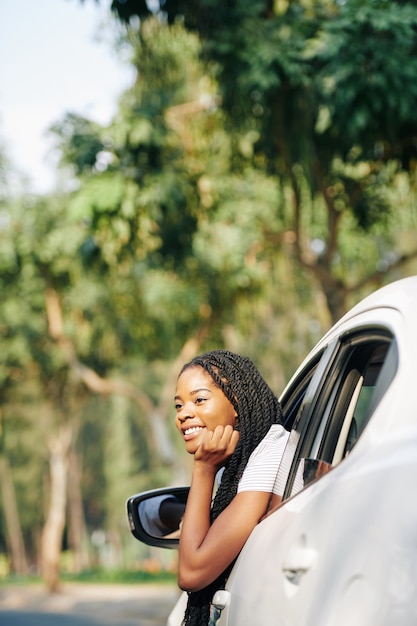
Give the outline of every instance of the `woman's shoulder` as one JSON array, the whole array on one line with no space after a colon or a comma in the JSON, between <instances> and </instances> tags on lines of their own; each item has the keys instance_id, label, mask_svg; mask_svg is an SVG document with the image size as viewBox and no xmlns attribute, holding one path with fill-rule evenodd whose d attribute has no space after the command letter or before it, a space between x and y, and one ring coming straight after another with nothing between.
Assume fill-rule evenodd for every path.
<instances>
[{"instance_id":1,"label":"woman's shoulder","mask_svg":"<svg viewBox=\"0 0 417 626\"><path fill-rule=\"evenodd\" d=\"M266 455L271 456L281 455L283 447L288 439L289 433L281 424L273 424L267 433L257 446L253 451L250 458L250 461L254 461L258 457L262 457Z\"/></svg>"},{"instance_id":2,"label":"woman's shoulder","mask_svg":"<svg viewBox=\"0 0 417 626\"><path fill-rule=\"evenodd\" d=\"M245 491L255 491L272 492L276 475L289 434L281 424L274 424L252 453L245 469L239 483L238 489L238 493Z\"/></svg>"},{"instance_id":3,"label":"woman's shoulder","mask_svg":"<svg viewBox=\"0 0 417 626\"><path fill-rule=\"evenodd\" d=\"M270 428L265 437L276 439L277 439L283 436L287 436L288 432L285 428L281 423L275 423L277 424L272 424Z\"/></svg>"},{"instance_id":4,"label":"woman's shoulder","mask_svg":"<svg viewBox=\"0 0 417 626\"><path fill-rule=\"evenodd\" d=\"M267 433L258 445L255 451L259 451L266 447L268 447L272 445L276 445L277 441L283 438L287 439L289 432L285 429L283 425L278 423L272 425Z\"/></svg>"}]
</instances>

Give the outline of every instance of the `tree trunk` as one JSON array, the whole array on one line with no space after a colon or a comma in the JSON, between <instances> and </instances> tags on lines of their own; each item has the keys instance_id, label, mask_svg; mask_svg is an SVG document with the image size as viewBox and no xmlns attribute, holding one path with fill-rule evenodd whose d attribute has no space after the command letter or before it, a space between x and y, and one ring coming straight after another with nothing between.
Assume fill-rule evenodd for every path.
<instances>
[{"instance_id":1,"label":"tree trunk","mask_svg":"<svg viewBox=\"0 0 417 626\"><path fill-rule=\"evenodd\" d=\"M74 556L73 572L78 573L90 567L90 558L87 543L87 534L82 500L81 485L81 465L79 456L72 446L69 453L68 490L68 538L69 544Z\"/></svg>"},{"instance_id":2,"label":"tree trunk","mask_svg":"<svg viewBox=\"0 0 417 626\"><path fill-rule=\"evenodd\" d=\"M150 448L154 450L157 461L176 468L181 466L176 450L171 441L170 432L167 422L168 409L172 402L172 395L177 375L182 364L191 359L197 352L205 335L207 334L211 319L207 319L197 334L185 342L180 353L171 368L163 389L159 404L156 408L151 398L144 392L128 383L99 376L95 371L85 365L79 360L71 339L64 334L63 329L62 309L59 296L55 290L48 289L46 293L46 311L48 320L49 334L61 347L70 368L75 377L83 381L87 388L96 393L104 395L116 395L128 397L143 411L149 421L151 435Z\"/></svg>"},{"instance_id":3,"label":"tree trunk","mask_svg":"<svg viewBox=\"0 0 417 626\"><path fill-rule=\"evenodd\" d=\"M104 469L106 484L106 513L108 550L100 556L107 558L105 562L100 564L106 567L121 568L123 559L121 533L125 533L126 525L125 505L127 494L120 489L120 485L128 485L132 472L132 457L129 415L129 397L113 395L111 399L111 412L106 427L106 434L104 446Z\"/></svg>"},{"instance_id":4,"label":"tree trunk","mask_svg":"<svg viewBox=\"0 0 417 626\"><path fill-rule=\"evenodd\" d=\"M8 460L3 454L0 458L0 485L3 498L3 504L6 526L6 537L11 559L11 572L18 574L26 574L28 569L24 543L17 506L17 502L13 480Z\"/></svg>"},{"instance_id":5,"label":"tree trunk","mask_svg":"<svg viewBox=\"0 0 417 626\"><path fill-rule=\"evenodd\" d=\"M67 482L68 458L72 435L71 429L68 425L60 428L57 436L49 442L50 456L50 495L48 512L42 534L41 545L41 552L42 574L48 590L51 593L58 591L60 583L60 557L62 549L62 542L64 529L67 497Z\"/></svg>"}]
</instances>

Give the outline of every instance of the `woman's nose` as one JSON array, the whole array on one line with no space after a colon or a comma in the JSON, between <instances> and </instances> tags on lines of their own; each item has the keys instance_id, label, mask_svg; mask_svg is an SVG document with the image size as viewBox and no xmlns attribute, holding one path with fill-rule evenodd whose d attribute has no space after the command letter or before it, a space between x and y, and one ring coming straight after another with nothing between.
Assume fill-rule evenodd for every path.
<instances>
[{"instance_id":1,"label":"woman's nose","mask_svg":"<svg viewBox=\"0 0 417 626\"><path fill-rule=\"evenodd\" d=\"M193 408L188 405L184 405L182 408L181 412L178 414L178 418L181 423L184 423L187 419L191 419L194 415L194 413Z\"/></svg>"}]
</instances>

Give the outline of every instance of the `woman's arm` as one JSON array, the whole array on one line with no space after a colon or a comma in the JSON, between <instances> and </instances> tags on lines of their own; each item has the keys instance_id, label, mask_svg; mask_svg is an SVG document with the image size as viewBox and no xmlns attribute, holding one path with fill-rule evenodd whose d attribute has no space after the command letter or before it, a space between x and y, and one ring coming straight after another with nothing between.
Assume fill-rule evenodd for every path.
<instances>
[{"instance_id":1,"label":"woman's arm","mask_svg":"<svg viewBox=\"0 0 417 626\"><path fill-rule=\"evenodd\" d=\"M195 454L192 481L183 522L180 541L178 579L179 586L186 591L196 591L205 587L219 576L239 553L252 530L267 510L270 493L265 492L244 492L237 494L229 505L210 526L210 510L215 476L219 468L235 449L239 436L230 426L216 428L214 432L207 431L201 445Z\"/></svg>"}]
</instances>

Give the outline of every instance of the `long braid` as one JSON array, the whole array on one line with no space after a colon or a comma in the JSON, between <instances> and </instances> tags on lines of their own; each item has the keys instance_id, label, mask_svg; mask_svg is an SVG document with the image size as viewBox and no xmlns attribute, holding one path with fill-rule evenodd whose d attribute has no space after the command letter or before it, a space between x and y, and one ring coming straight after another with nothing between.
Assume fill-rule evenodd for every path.
<instances>
[{"instance_id":1,"label":"long braid","mask_svg":"<svg viewBox=\"0 0 417 626\"><path fill-rule=\"evenodd\" d=\"M212 523L230 503L236 494L239 482L251 454L267 433L272 425L280 422L281 410L278 400L254 364L249 358L224 350L217 350L196 357L182 368L181 372L191 367L202 366L233 405L238 415L237 427L240 432L239 441L233 454L226 465L220 484L212 504L211 513ZM183 622L183 626L207 626L209 621L210 603L214 592L224 586L233 564L233 562L215 581L200 591L188 593L188 603Z\"/></svg>"}]
</instances>

